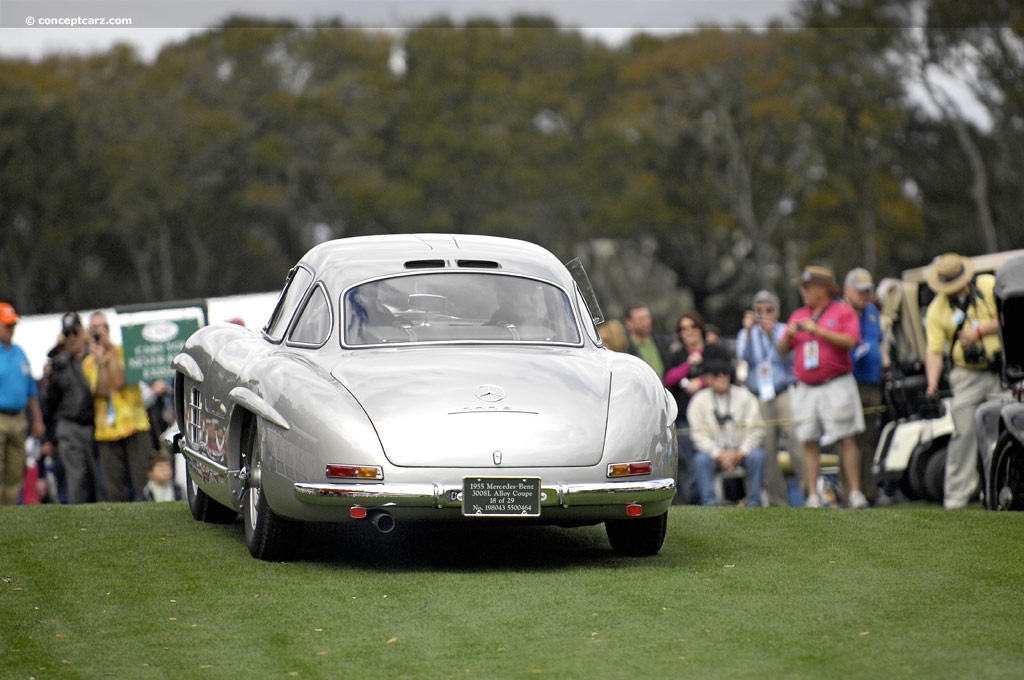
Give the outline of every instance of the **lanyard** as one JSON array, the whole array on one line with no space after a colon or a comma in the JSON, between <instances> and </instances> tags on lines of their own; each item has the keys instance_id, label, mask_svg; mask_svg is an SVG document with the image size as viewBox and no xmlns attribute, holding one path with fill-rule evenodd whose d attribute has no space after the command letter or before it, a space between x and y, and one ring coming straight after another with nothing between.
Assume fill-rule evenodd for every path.
<instances>
[{"instance_id":1,"label":"lanyard","mask_svg":"<svg viewBox=\"0 0 1024 680\"><path fill-rule=\"evenodd\" d=\"M817 325L820 319L828 310L832 304L834 300L830 299L823 309L817 314L812 317L812 321Z\"/></svg>"},{"instance_id":2,"label":"lanyard","mask_svg":"<svg viewBox=\"0 0 1024 680\"><path fill-rule=\"evenodd\" d=\"M774 337L774 324L772 329L773 333L771 337L759 326L757 326L757 344L761 351L761 361L770 361L772 356L772 351L775 347L775 346L771 339Z\"/></svg>"}]
</instances>

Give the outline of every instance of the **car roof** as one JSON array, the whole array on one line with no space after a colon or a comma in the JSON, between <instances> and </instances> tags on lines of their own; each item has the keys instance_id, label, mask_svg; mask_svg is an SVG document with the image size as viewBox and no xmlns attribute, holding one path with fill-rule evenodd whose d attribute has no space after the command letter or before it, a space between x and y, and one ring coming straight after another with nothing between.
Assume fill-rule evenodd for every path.
<instances>
[{"instance_id":1,"label":"car roof","mask_svg":"<svg viewBox=\"0 0 1024 680\"><path fill-rule=\"evenodd\" d=\"M548 250L526 241L492 236L445 234L394 234L345 238L322 243L309 250L301 261L331 286L338 289L378 276L426 270L486 269L525 275L552 281L568 289L572 287L572 279L563 264Z\"/></svg>"}]
</instances>

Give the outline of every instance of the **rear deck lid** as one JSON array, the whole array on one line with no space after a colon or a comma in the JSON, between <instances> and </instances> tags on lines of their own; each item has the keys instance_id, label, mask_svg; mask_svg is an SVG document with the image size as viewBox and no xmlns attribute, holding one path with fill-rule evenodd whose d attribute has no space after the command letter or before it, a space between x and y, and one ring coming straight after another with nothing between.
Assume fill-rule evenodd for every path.
<instances>
[{"instance_id":1,"label":"rear deck lid","mask_svg":"<svg viewBox=\"0 0 1024 680\"><path fill-rule=\"evenodd\" d=\"M577 351L552 348L501 348L433 347L358 351L334 368L332 374L359 400L377 430L389 461L397 466L486 468L497 472L503 468L595 465L600 461L604 444L611 375L605 363Z\"/></svg>"}]
</instances>

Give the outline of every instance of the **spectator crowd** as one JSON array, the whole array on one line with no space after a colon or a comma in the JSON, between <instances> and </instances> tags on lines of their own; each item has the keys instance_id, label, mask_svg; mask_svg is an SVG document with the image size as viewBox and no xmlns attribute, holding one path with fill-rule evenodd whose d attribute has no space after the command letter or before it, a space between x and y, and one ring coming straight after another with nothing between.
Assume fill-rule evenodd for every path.
<instances>
[{"instance_id":1,"label":"spectator crowd","mask_svg":"<svg viewBox=\"0 0 1024 680\"><path fill-rule=\"evenodd\" d=\"M0 303L0 467L2 471L3 504L118 502L181 499L181 489L173 480L173 462L162 452L157 438L172 418L168 386L161 380L150 384L126 382L124 349L111 341L107 316L100 311L89 315L87 327L75 311L62 315L56 344L50 349L41 380L35 380L26 354L13 340L19 317L12 304Z\"/></svg>"},{"instance_id":2,"label":"spectator crowd","mask_svg":"<svg viewBox=\"0 0 1024 680\"><path fill-rule=\"evenodd\" d=\"M859 267L848 272L841 287L828 267L807 266L796 281L802 304L784 317L778 293L762 289L753 294L737 335L727 339L695 309L678 315L672 335L659 334L647 304L627 306L622 319L599 327L606 349L630 353L649 365L677 401L678 462L677 504L824 507L838 502L854 510L893 501L894 490L873 477L872 462L884 416L883 385L893 370L888 325L882 317L871 272ZM24 351L13 341L19 317L13 305L0 302L0 502L7 504L157 501L181 499L181 489L173 482L173 461L161 452L158 437L174 417L167 384L127 382L123 347L112 343L107 315L96 311L84 322L75 311L64 314L41 380L34 378ZM951 509L963 508L976 481L975 411L988 399L1010 399L990 365L1000 349L998 320L992 294L994 276L975 274L969 259L948 253L936 259L926 279L935 296L926 313L927 354L925 360L928 396L936 394L945 362L949 362L955 432L950 443L945 478L945 506ZM838 452L841 493L832 475L821 475L823 448Z\"/></svg>"},{"instance_id":3,"label":"spectator crowd","mask_svg":"<svg viewBox=\"0 0 1024 680\"><path fill-rule=\"evenodd\" d=\"M624 313L625 340L605 345L641 358L657 373L677 401L679 466L677 504L824 507L841 505L857 510L896 501L899 493L894 484L873 474L874 455L887 414L883 394L885 381L893 376L892 318L884 319L872 274L861 266L848 271L841 286L829 268L808 265L796 281L802 304L784 318L778 293L762 289L753 295L735 339L722 340L697 310L678 316L674 335L663 337L656 334L650 309L644 304L631 304ZM934 398L945 361L950 363L954 431L945 472L945 508L964 508L972 488L977 488L977 445L973 415L982 402L1010 397L991 368L1000 348L992 275L975 276L970 260L953 253L935 259L926 281L935 296L926 313L928 397ZM822 474L822 452L827 449L838 459L838 467Z\"/></svg>"}]
</instances>

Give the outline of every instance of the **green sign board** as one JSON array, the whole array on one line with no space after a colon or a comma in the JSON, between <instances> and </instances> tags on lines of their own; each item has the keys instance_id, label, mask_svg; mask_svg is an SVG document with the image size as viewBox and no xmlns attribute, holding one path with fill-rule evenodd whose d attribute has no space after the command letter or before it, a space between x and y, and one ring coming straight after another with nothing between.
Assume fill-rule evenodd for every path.
<instances>
[{"instance_id":1,"label":"green sign board","mask_svg":"<svg viewBox=\"0 0 1024 680\"><path fill-rule=\"evenodd\" d=\"M181 350L184 343L190 335L200 328L199 318L179 318L177 319L155 319L145 323L138 323L121 326L122 343L124 348L125 368L126 372L125 379L127 383L140 382L150 383L156 380L172 380L175 374L169 363Z\"/></svg>"}]
</instances>

